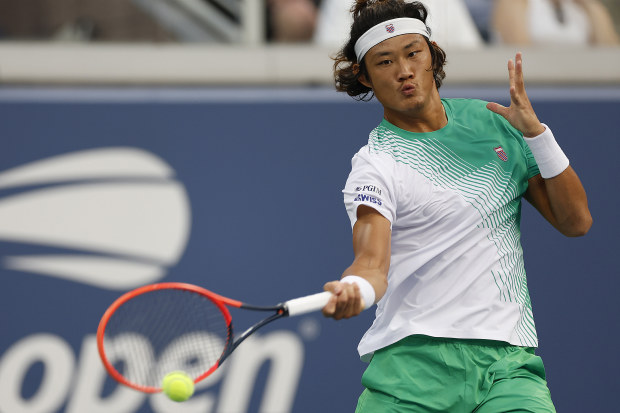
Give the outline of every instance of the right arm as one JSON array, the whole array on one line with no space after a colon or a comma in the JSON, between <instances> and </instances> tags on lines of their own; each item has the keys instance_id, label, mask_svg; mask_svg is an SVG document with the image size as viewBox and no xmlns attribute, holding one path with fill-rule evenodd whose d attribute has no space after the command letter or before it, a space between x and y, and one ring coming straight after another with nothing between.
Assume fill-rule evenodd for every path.
<instances>
[{"instance_id":1,"label":"right arm","mask_svg":"<svg viewBox=\"0 0 620 413\"><path fill-rule=\"evenodd\" d=\"M357 220L353 229L353 239L354 261L344 272L342 276L355 275L366 279L371 285L375 292L375 303L382 298L387 288L387 276L390 263L391 247L391 228L389 220L372 208L361 204L357 209ZM349 284L338 281L333 281L325 284L324 289L333 293L334 295L323 309L323 315L336 319L349 318L357 315L364 309L358 286L354 284Z\"/></svg>"}]
</instances>

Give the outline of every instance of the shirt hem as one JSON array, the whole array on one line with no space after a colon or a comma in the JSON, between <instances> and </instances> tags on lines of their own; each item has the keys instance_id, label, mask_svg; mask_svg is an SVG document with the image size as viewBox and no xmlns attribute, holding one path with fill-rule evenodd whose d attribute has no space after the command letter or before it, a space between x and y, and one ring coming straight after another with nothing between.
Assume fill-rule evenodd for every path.
<instances>
[{"instance_id":1,"label":"shirt hem","mask_svg":"<svg viewBox=\"0 0 620 413\"><path fill-rule=\"evenodd\" d=\"M483 340L503 342L510 345L527 348L538 348L538 338L535 339L536 344L534 346L526 344L519 340L514 339L512 334L508 336L499 332L477 331L426 331L417 331L395 336L390 339L383 342L372 345L363 345L362 341L358 347L358 351L361 361L368 363L372 359L374 352L397 342L407 337L414 335L423 335L438 338L444 338L470 340Z\"/></svg>"}]
</instances>

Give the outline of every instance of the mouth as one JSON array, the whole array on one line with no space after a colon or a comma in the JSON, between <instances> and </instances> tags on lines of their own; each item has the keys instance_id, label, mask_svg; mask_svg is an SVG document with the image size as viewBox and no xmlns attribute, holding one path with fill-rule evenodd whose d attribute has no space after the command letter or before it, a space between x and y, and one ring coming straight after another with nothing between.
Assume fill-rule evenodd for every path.
<instances>
[{"instance_id":1,"label":"mouth","mask_svg":"<svg viewBox=\"0 0 620 413\"><path fill-rule=\"evenodd\" d=\"M410 84L406 84L401 87L401 93L405 94L406 95L410 95L414 93L416 89L414 85Z\"/></svg>"}]
</instances>

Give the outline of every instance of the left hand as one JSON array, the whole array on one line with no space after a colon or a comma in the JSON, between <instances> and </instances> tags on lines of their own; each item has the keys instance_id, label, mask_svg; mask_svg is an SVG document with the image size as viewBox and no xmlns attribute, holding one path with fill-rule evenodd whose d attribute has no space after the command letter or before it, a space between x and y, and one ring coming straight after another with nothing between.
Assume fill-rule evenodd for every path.
<instances>
[{"instance_id":1,"label":"left hand","mask_svg":"<svg viewBox=\"0 0 620 413\"><path fill-rule=\"evenodd\" d=\"M514 62L510 59L508 64L511 104L508 108L497 103L488 103L487 108L493 112L502 116L514 127L521 132L526 137L534 137L544 132L545 128L539 121L528 97L525 88L523 73L522 53L517 53Z\"/></svg>"}]
</instances>

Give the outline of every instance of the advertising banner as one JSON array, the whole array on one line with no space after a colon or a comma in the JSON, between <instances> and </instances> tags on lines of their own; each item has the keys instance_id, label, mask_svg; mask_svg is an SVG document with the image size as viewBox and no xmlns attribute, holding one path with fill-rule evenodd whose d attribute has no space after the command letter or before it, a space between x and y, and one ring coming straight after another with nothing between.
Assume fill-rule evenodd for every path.
<instances>
[{"instance_id":1,"label":"advertising banner","mask_svg":"<svg viewBox=\"0 0 620 413\"><path fill-rule=\"evenodd\" d=\"M373 309L352 320L333 321L315 313L272 323L243 343L224 366L197 387L196 393L188 402L176 403L159 394L148 396L117 384L103 371L94 337L103 312L120 294L146 284L171 280L196 284L222 295L258 305L269 305L321 291L324 283L338 278L352 260L351 229L342 201L342 189L350 169L351 156L366 143L368 134L382 119L378 103L361 103L313 88L284 91L222 89L198 90L133 89L86 90L0 89L0 299L0 413L304 413L353 411L362 387L360 380L365 364L359 360L356 345L373 318ZM612 155L620 149L617 127L620 100L586 94L566 99L541 91L533 99L540 118L551 127L587 190L595 226L585 238L565 239L528 206L523 206L522 231L529 285L540 341L554 403L561 412L611 411L616 380L618 325L617 213L619 168ZM239 333L258 319L257 315L234 310L235 329ZM483 98L505 99L507 90L490 95ZM461 95L464 91L448 90L445 95Z\"/></svg>"}]
</instances>

